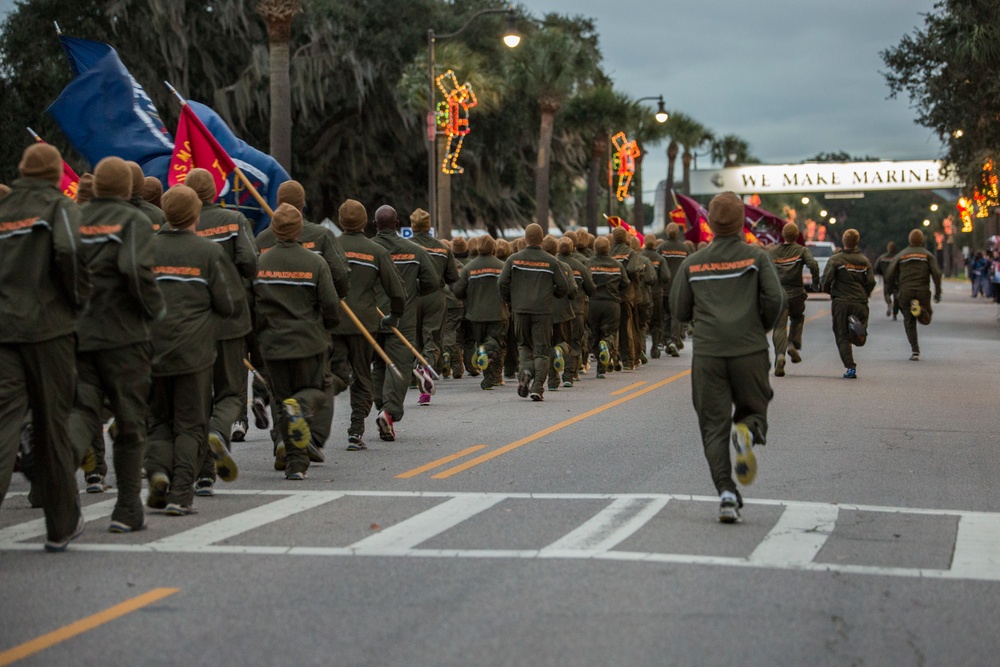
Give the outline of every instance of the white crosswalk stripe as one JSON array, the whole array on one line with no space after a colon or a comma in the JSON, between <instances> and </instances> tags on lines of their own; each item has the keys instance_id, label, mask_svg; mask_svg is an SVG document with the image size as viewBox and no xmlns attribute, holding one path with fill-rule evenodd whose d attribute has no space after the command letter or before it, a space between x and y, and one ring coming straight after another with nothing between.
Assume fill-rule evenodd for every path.
<instances>
[{"instance_id":1,"label":"white crosswalk stripe","mask_svg":"<svg viewBox=\"0 0 1000 667\"><path fill-rule=\"evenodd\" d=\"M584 559L778 569L883 576L1000 581L1000 513L819 503L760 499L747 501L749 511L755 506L781 508L777 521L746 557L622 550L617 548L632 537L654 529L647 524L673 503L718 503L716 497L663 494L454 493L444 492L324 491L298 490L294 492L241 490L219 492L219 502L224 503L226 496L276 498L270 502L168 536L142 543L127 542L103 535L97 543L91 530L70 548L81 551L255 554L283 554L299 556L354 556L505 559ZM817 558L829 540L837 536L837 521L848 511L958 519L952 554L948 568L894 567L845 562L818 562ZM507 500L550 501L604 501L606 505L570 531L539 549L458 548L421 548L423 544L454 529L466 528ZM296 545L219 544L262 527L281 522L304 512L321 508L324 516L344 512L337 500L364 497L400 502L409 507L417 497L440 502L346 546L307 546L311 526L308 521L294 524ZM36 540L45 533L44 519L34 519L0 529L0 551L40 549ZM114 498L87 505L84 510L88 522L111 515ZM173 519L163 525L181 526L184 522Z\"/></svg>"}]
</instances>

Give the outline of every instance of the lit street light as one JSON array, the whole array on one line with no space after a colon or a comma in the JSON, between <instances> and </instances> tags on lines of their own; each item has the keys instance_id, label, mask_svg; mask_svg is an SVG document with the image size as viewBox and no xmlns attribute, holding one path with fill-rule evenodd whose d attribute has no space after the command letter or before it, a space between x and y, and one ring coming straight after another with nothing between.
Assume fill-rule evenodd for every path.
<instances>
[{"instance_id":1,"label":"lit street light","mask_svg":"<svg viewBox=\"0 0 1000 667\"><path fill-rule=\"evenodd\" d=\"M512 49L520 44L521 37L517 30L517 14L513 7L482 10L474 14L455 32L441 35L437 35L433 29L428 29L429 69L429 77L427 123L428 165L428 207L432 228L438 233L436 190L436 175L437 169L436 146L435 92L436 88L435 55L435 41L453 38L465 31L474 20L485 15L502 13L506 15L506 27L502 42Z\"/></svg>"},{"instance_id":2,"label":"lit street light","mask_svg":"<svg viewBox=\"0 0 1000 667\"><path fill-rule=\"evenodd\" d=\"M804 206L805 205L809 204L811 198L803 196L805 197L802 197L801 202Z\"/></svg>"},{"instance_id":3,"label":"lit street light","mask_svg":"<svg viewBox=\"0 0 1000 667\"><path fill-rule=\"evenodd\" d=\"M826 210L821 210L820 213L820 217L826 217L828 213Z\"/></svg>"},{"instance_id":4,"label":"lit street light","mask_svg":"<svg viewBox=\"0 0 1000 667\"><path fill-rule=\"evenodd\" d=\"M930 226L931 222L929 219L926 219L922 221L923 226L928 227Z\"/></svg>"},{"instance_id":5,"label":"lit street light","mask_svg":"<svg viewBox=\"0 0 1000 667\"><path fill-rule=\"evenodd\" d=\"M929 208L932 212L936 212L939 208L938 204L937 203L932 203Z\"/></svg>"},{"instance_id":6,"label":"lit street light","mask_svg":"<svg viewBox=\"0 0 1000 667\"><path fill-rule=\"evenodd\" d=\"M836 224L837 220L835 217L830 217L829 220L829 224Z\"/></svg>"},{"instance_id":7,"label":"lit street light","mask_svg":"<svg viewBox=\"0 0 1000 667\"><path fill-rule=\"evenodd\" d=\"M657 100L658 104L658 109L654 116L657 122L664 123L669 119L669 115L665 108L664 100L662 95L654 96L643 97L636 100L637 103L648 100Z\"/></svg>"}]
</instances>

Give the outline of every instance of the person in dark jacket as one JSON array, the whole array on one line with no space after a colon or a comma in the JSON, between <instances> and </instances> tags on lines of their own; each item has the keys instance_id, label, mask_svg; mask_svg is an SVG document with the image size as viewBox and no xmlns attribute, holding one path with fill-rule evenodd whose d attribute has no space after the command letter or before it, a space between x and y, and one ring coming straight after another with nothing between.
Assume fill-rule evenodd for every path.
<instances>
[{"instance_id":1,"label":"person in dark jacket","mask_svg":"<svg viewBox=\"0 0 1000 667\"><path fill-rule=\"evenodd\" d=\"M195 191L186 185L174 185L160 199L167 224L153 239L154 273L167 306L166 316L153 325L153 385L148 449L145 465L149 481L148 507L165 510L169 516L183 516L193 513L194 482L202 459L206 455L213 368L219 319L239 317L245 305L241 280L220 246L194 233L203 204Z\"/></svg>"},{"instance_id":2,"label":"person in dark jacket","mask_svg":"<svg viewBox=\"0 0 1000 667\"><path fill-rule=\"evenodd\" d=\"M591 350L598 362L596 379L604 379L611 366L611 359L617 352L621 308L620 303L629 285L629 278L622 264L610 256L611 242L605 237L600 237L595 240L595 256L589 259L586 264L595 286L595 290L591 299L588 319L591 332Z\"/></svg>"},{"instance_id":3,"label":"person in dark jacket","mask_svg":"<svg viewBox=\"0 0 1000 667\"><path fill-rule=\"evenodd\" d=\"M773 245L769 250L781 283L786 295L786 305L775 324L772 336L775 353L775 376L780 377L785 376L786 352L794 364L801 362L802 335L804 324L805 305L807 297L802 276L805 267L809 267L812 279L811 286L818 287L820 283L820 272L818 264L808 249L795 241L800 233L796 223L790 222L782 226L783 243Z\"/></svg>"},{"instance_id":4,"label":"person in dark jacket","mask_svg":"<svg viewBox=\"0 0 1000 667\"><path fill-rule=\"evenodd\" d=\"M77 330L77 389L74 409L69 421L69 432L78 454L90 447L95 433L101 434L106 399L115 420L113 454L118 493L111 519L110 533L126 533L142 529L145 523L141 497L141 472L147 444L147 425L152 351L151 328L154 321L166 315L165 304L153 273L152 230L147 218L130 203L132 179L128 165L118 157L107 157L95 167L94 198L84 207L80 231L85 260L91 275L93 293L88 307L80 317Z\"/></svg>"},{"instance_id":5,"label":"person in dark jacket","mask_svg":"<svg viewBox=\"0 0 1000 667\"><path fill-rule=\"evenodd\" d=\"M744 209L742 200L731 191L714 197L709 206L709 224L715 235L711 244L686 258L674 276L670 297L672 316L680 322L696 321L693 337L692 391L706 457L720 500L719 520L724 523L739 522L742 497L733 479L729 447L731 441L737 453L735 470L739 481L744 485L752 483L756 473L756 460L751 447L766 444L768 405L773 395L769 380L770 362L767 335L785 304L785 294L768 252L744 242Z\"/></svg>"},{"instance_id":6,"label":"person in dark jacket","mask_svg":"<svg viewBox=\"0 0 1000 667\"><path fill-rule=\"evenodd\" d=\"M129 201L132 205L140 210L150 222L153 231L157 232L166 224L163 212L160 208L150 203L142 197L142 191L145 181L145 177L140 165L132 161L126 163L129 167L131 171L132 183L132 192Z\"/></svg>"},{"instance_id":7,"label":"person in dark jacket","mask_svg":"<svg viewBox=\"0 0 1000 667\"><path fill-rule=\"evenodd\" d=\"M657 249L657 238L651 234L644 238L644 248L640 253L651 263L655 277L655 281L650 287L650 294L651 302L649 306L648 331L651 342L651 358L655 359L661 357L660 344L663 339L664 327L664 316L663 307L666 300L665 294L669 291L671 276L670 269L664 257ZM645 343L645 337L643 337L643 346Z\"/></svg>"},{"instance_id":8,"label":"person in dark jacket","mask_svg":"<svg viewBox=\"0 0 1000 667\"><path fill-rule=\"evenodd\" d=\"M560 261L569 266L576 291L576 295L573 302L574 319L566 324L569 352L562 378L564 387L572 387L574 381L578 380L579 372L582 366L587 314L589 310L589 300L596 290L590 271L584 263L585 259L581 254L577 256L574 238L564 238L559 240L558 249Z\"/></svg>"},{"instance_id":9,"label":"person in dark jacket","mask_svg":"<svg viewBox=\"0 0 1000 667\"><path fill-rule=\"evenodd\" d=\"M274 402L282 408L275 411L276 427L282 439L276 448L276 459L284 461L286 480L299 481L305 479L310 463L308 448L311 441L311 420L323 407L327 399L324 389L324 377L329 367L330 333L340 321L339 300L327 263L297 242L303 226L302 213L291 204L283 203L275 210L270 227L276 243L260 260L254 284L257 332Z\"/></svg>"},{"instance_id":10,"label":"person in dark jacket","mask_svg":"<svg viewBox=\"0 0 1000 667\"><path fill-rule=\"evenodd\" d=\"M917 331L917 323L928 325L932 320L931 295L928 280L934 282L934 303L940 303L942 287L942 272L935 257L924 245L924 236L921 230L915 229L910 232L908 240L909 246L896 255L885 272L885 280L897 295L898 300L905 306L904 314L904 326L908 341L911 347L910 361L919 361L920 353Z\"/></svg>"},{"instance_id":11,"label":"person in dark jacket","mask_svg":"<svg viewBox=\"0 0 1000 667\"><path fill-rule=\"evenodd\" d=\"M363 231L368 222L366 210L360 202L348 198L338 210L338 220L345 233L339 240L351 267L349 291L343 299L356 317L373 338L378 329L397 325L404 313L406 300L402 283L388 251L382 246L367 238ZM334 330L331 367L337 377L351 377L350 388L351 417L349 426L347 451L358 451L368 449L363 440L365 420L371 411L374 400L374 389L371 371L374 349L352 321L344 319ZM389 311L384 317L379 315L376 285L380 287L388 301Z\"/></svg>"},{"instance_id":12,"label":"person in dark jacket","mask_svg":"<svg viewBox=\"0 0 1000 667\"><path fill-rule=\"evenodd\" d=\"M897 253L897 247L894 241L888 241L886 248L886 252L879 256L873 265L875 275L881 277L883 288L883 296L887 306L886 317L892 316L893 320L896 320L900 311L897 295L894 294L885 280L885 273Z\"/></svg>"},{"instance_id":13,"label":"person in dark jacket","mask_svg":"<svg viewBox=\"0 0 1000 667\"><path fill-rule=\"evenodd\" d=\"M513 321L519 348L518 394L523 398L530 397L534 401L542 401L550 361L551 345L553 299L570 293L570 285L558 260L540 248L544 237L542 229L536 222L526 227L525 238L526 247L508 258L498 280L498 287L503 301L513 313Z\"/></svg>"},{"instance_id":14,"label":"person in dark jacket","mask_svg":"<svg viewBox=\"0 0 1000 667\"><path fill-rule=\"evenodd\" d=\"M0 332L0 503L8 489L20 442L21 427L27 411L31 409L39 498L45 514L46 540L44 548L49 551L63 551L84 529L75 474L79 461L68 435L66 425L72 408L76 386L75 337L77 314L89 298L89 275L82 253L79 230L80 212L76 204L62 194L58 187L62 174L62 157L56 147L38 142L25 150L18 167L21 176L0 204Z\"/></svg>"},{"instance_id":15,"label":"person in dark jacket","mask_svg":"<svg viewBox=\"0 0 1000 667\"><path fill-rule=\"evenodd\" d=\"M375 213L376 236L371 240L386 249L399 276L405 295L404 311L395 328L415 347L417 343L417 300L423 296L437 292L441 286L441 280L430 256L423 248L399 236L397 232L398 214L392 206L382 206ZM376 421L382 441L396 441L394 423L403 419L405 398L409 383L409 376L398 377L390 371L381 357L376 357L373 366L374 396L375 408L379 411ZM380 328L376 339L403 374L413 367L415 355L390 329ZM383 289L379 294L379 310L389 313L392 302Z\"/></svg>"},{"instance_id":16,"label":"person in dark jacket","mask_svg":"<svg viewBox=\"0 0 1000 667\"><path fill-rule=\"evenodd\" d=\"M855 229L847 229L842 236L843 250L833 255L827 263L822 280L822 290L831 295L831 309L832 325L839 353L846 370L843 377L848 380L858 378L849 328L853 316L866 332L869 316L869 297L876 285L873 269L869 261L858 249L860 234Z\"/></svg>"},{"instance_id":17,"label":"person in dark jacket","mask_svg":"<svg viewBox=\"0 0 1000 667\"><path fill-rule=\"evenodd\" d=\"M480 385L482 390L490 390L502 383L503 354L506 344L509 314L501 298L497 283L505 263L495 257L496 243L489 235L479 238L479 255L463 267L458 282L451 288L456 296L465 301L465 316L470 323L476 346L474 362L484 375Z\"/></svg>"},{"instance_id":18,"label":"person in dark jacket","mask_svg":"<svg viewBox=\"0 0 1000 667\"><path fill-rule=\"evenodd\" d=\"M681 264L690 252L680 231L680 227L675 223L671 222L665 227L666 239L657 251L663 256L672 277L675 276ZM666 350L672 357L679 357L679 350L683 348L683 342L682 331L685 326L683 322L675 321L672 316L669 304L669 296L670 290L666 290L664 306L664 335L667 343Z\"/></svg>"}]
</instances>

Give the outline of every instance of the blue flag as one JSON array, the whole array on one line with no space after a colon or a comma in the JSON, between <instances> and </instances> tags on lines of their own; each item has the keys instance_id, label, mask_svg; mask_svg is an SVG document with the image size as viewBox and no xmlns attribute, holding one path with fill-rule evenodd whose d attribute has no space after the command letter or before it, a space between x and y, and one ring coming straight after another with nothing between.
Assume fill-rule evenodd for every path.
<instances>
[{"instance_id":1,"label":"blue flag","mask_svg":"<svg viewBox=\"0 0 1000 667\"><path fill-rule=\"evenodd\" d=\"M188 101L189 106L249 180L253 182L254 186L272 209L277 208L277 192L280 184L291 179L289 175L273 157L254 148L236 136L221 117L211 108L198 102ZM261 232L270 223L270 218L241 182L234 180L236 175L230 175L226 186L220 194L220 199L228 206L237 208L253 222L256 234Z\"/></svg>"},{"instance_id":2,"label":"blue flag","mask_svg":"<svg viewBox=\"0 0 1000 667\"><path fill-rule=\"evenodd\" d=\"M113 155L137 162L147 175L154 175L165 183L173 148L173 140L149 97L124 66L114 48L98 42L59 36L76 77L48 109L75 149L94 165L105 157Z\"/></svg>"}]
</instances>

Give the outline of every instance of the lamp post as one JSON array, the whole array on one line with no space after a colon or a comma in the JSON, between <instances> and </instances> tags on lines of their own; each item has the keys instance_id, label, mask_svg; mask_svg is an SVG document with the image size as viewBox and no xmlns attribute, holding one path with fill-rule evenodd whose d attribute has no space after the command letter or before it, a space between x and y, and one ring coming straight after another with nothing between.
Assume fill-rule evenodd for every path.
<instances>
[{"instance_id":1,"label":"lamp post","mask_svg":"<svg viewBox=\"0 0 1000 667\"><path fill-rule=\"evenodd\" d=\"M669 119L669 115L665 108L664 100L662 95L650 96L640 98L636 100L637 103L649 100L657 100L658 104L658 109L654 116L657 122L662 124Z\"/></svg>"},{"instance_id":2,"label":"lamp post","mask_svg":"<svg viewBox=\"0 0 1000 667\"><path fill-rule=\"evenodd\" d=\"M520 43L521 38L516 29L517 16L513 7L482 10L474 14L455 32L439 35L432 29L428 29L429 70L428 107L426 122L428 155L428 207L432 228L438 231L436 192L436 173L437 169L436 148L435 92L436 84L435 61L435 41L454 38L466 30L473 21L482 16L490 14L505 14L507 23L503 38L504 44L513 49Z\"/></svg>"},{"instance_id":3,"label":"lamp post","mask_svg":"<svg viewBox=\"0 0 1000 667\"><path fill-rule=\"evenodd\" d=\"M640 154L636 159L634 181L635 201L633 222L640 234L644 227L644 216L642 190L642 180L641 167L643 158L642 147L640 143ZM669 115L665 108L662 94L655 96L648 96L639 98L634 102L639 103L653 99L658 102L658 109L654 116L655 120L660 124L664 123L669 119ZM613 199L610 184L609 186L609 215L612 215L613 207ZM639 137L635 137L638 144ZM613 156L613 147L611 150Z\"/></svg>"}]
</instances>

